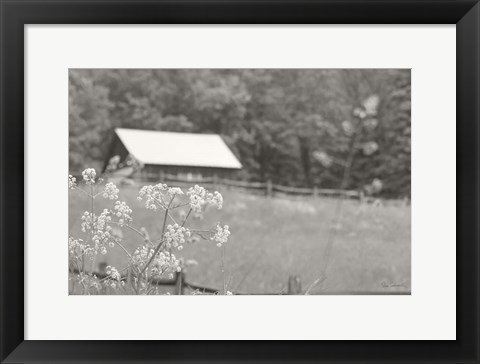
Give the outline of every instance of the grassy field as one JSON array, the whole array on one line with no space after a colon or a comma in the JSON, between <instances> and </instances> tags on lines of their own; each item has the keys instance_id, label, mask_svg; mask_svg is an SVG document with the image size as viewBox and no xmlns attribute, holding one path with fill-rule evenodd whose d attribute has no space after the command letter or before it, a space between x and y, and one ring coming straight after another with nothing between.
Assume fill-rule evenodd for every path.
<instances>
[{"instance_id":1,"label":"grassy field","mask_svg":"<svg viewBox=\"0 0 480 364\"><path fill-rule=\"evenodd\" d=\"M336 199L306 197L296 198L269 198L240 191L218 188L225 198L223 210L208 209L203 220L193 220L186 226L207 229L217 223L228 224L232 233L226 246L226 264L230 280L229 289L247 293L277 293L286 289L289 275L299 275L304 289L317 278L325 259L326 242L330 229L334 243L326 281L313 292L340 293L363 293L400 291L409 292L411 285L410 269L411 265L411 207L386 202L383 206L361 204L357 201L343 201L341 219L331 228L332 214L337 203ZM197 261L198 265L187 268L187 281L201 285L217 288L223 286L220 264L220 250L213 242L203 240L187 246L176 255ZM160 238L162 215L145 209L142 202L136 199L139 187L121 187L120 200L125 201L133 210L133 227L146 227L152 239ZM82 213L89 208L89 201L80 191L70 191L69 208L69 224L70 234L76 237L82 237L80 226ZM118 268L122 268L127 265L127 258L119 247L115 247L105 256L99 256L97 264L103 261ZM132 253L141 242L139 235L124 231L125 247ZM96 211L114 205L99 196L96 200Z\"/></svg>"}]
</instances>

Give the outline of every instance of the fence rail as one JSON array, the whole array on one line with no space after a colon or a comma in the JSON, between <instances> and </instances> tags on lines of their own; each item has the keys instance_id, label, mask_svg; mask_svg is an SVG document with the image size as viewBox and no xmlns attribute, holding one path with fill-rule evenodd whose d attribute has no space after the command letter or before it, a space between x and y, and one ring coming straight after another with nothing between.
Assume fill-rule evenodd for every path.
<instances>
[{"instance_id":1,"label":"fence rail","mask_svg":"<svg viewBox=\"0 0 480 364\"><path fill-rule=\"evenodd\" d=\"M213 188L217 188L221 186L228 188L247 190L256 194L263 195L270 197L275 196L283 197L290 196L303 196L342 197L346 199L358 200L365 203L371 203L379 205L387 204L392 205L406 206L410 205L410 198L396 199L383 199L379 197L367 195L362 190L350 190L330 189L314 187L313 188L285 186L273 183L269 180L265 182L256 182L236 180L214 177L192 178L183 178L176 175L168 174L160 174L143 173L132 177L128 176L121 176L103 175L102 177L113 181L117 184L124 185L124 186L135 183L157 183L161 182L170 183L175 183L185 187L197 184ZM71 173L78 181L82 180L81 172Z\"/></svg>"},{"instance_id":2,"label":"fence rail","mask_svg":"<svg viewBox=\"0 0 480 364\"><path fill-rule=\"evenodd\" d=\"M184 178L170 174L159 174L144 173L133 177L117 177L120 183L128 183L128 181L134 181L140 183L146 183L154 181L169 183L175 183L193 185L191 184L209 185L214 187L223 186L230 188L234 188L247 189L253 191L262 193L268 196L273 196L277 194L304 196L316 196L343 197L351 199L361 199L362 195L359 191L349 190L326 189L315 187L311 188L286 186L275 184L270 180L263 182L253 182L214 177L192 178ZM108 175L104 178L115 179L117 178ZM76 174L81 176L81 173Z\"/></svg>"},{"instance_id":3,"label":"fence rail","mask_svg":"<svg viewBox=\"0 0 480 364\"><path fill-rule=\"evenodd\" d=\"M204 294L212 295L219 294L222 290L211 287L208 287L189 282L187 281L185 273L181 272L175 274L173 279L154 279L150 281L151 285L166 287L170 287L175 295L185 295L195 291ZM301 295L306 294L304 289L302 289L302 282L299 276L294 275L290 275L286 286L282 291L265 293L250 293L237 291L233 292L236 295ZM412 291L393 291L388 289L381 291L368 291L364 292L338 291L331 292L325 291L316 292L315 295L410 295ZM92 273L99 279L109 279L109 277L103 270ZM78 269L71 269L70 273L75 274L79 274ZM126 281L128 279L126 275L122 275L120 281Z\"/></svg>"}]
</instances>

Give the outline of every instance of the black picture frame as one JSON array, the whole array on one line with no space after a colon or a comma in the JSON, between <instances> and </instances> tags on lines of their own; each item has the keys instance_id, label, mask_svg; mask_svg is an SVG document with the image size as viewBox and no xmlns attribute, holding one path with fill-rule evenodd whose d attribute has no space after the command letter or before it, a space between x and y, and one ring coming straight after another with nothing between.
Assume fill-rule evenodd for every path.
<instances>
[{"instance_id":1,"label":"black picture frame","mask_svg":"<svg viewBox=\"0 0 480 364\"><path fill-rule=\"evenodd\" d=\"M0 202L1 310L0 323L1 347L0 358L3 363L12 363L169 362L282 362L355 363L359 362L410 363L416 362L479 363L479 316L478 312L479 292L479 150L480 4L472 0L404 0L345 0L339 1L277 0L269 1L233 0L119 1L59 0L39 1L1 0L1 119ZM29 24L152 24L169 23L313 24L456 24L457 110L456 124L457 182L457 340L453 341L152 341L25 341L24 336L24 189L24 179L32 177L24 174L24 25Z\"/></svg>"}]
</instances>

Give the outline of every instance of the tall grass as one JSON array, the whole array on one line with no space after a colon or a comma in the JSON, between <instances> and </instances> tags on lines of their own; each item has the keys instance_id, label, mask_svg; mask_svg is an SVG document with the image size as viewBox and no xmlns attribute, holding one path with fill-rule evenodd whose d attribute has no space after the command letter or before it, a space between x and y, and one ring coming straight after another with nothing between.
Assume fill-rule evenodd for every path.
<instances>
[{"instance_id":1,"label":"tall grass","mask_svg":"<svg viewBox=\"0 0 480 364\"><path fill-rule=\"evenodd\" d=\"M410 219L411 215L410 206L398 203L385 203L380 206L352 201L343 201L342 214L336 225L331 227L331 215L338 199L328 198L269 198L240 191L219 188L225 202L222 210L213 209L200 220L191 220L191 228L214 225L217 221L228 221L232 234L229 238L225 260L230 290L246 293L277 293L286 290L289 275L299 275L305 288L318 277L318 269L324 264L326 244L325 238L331 229L335 230L335 242L332 248L328 278L314 293L377 292L410 291ZM189 263L185 270L187 280L198 285L222 289L223 283L219 249L210 241L201 239L193 243L187 244L181 252L184 261ZM133 210L132 217L139 225L145 227L153 238L161 233L157 215L143 208L143 204L136 199L140 186L129 186L122 189L119 195ZM80 194L71 193L69 204L70 234L77 236L80 232L80 215L89 205ZM101 261L113 266L124 267L129 260L118 246L97 260L97 269ZM125 248L132 252L141 241L134 232L127 230L124 234ZM382 287L382 281L405 283L402 287ZM98 200L99 210L108 205L107 201ZM173 216L179 216L176 211Z\"/></svg>"}]
</instances>

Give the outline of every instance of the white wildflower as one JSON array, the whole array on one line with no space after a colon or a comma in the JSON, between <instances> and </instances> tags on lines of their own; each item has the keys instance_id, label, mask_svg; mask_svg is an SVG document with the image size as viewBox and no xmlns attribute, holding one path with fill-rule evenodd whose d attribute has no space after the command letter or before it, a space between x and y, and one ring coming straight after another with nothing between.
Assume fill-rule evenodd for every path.
<instances>
[{"instance_id":1,"label":"white wildflower","mask_svg":"<svg viewBox=\"0 0 480 364\"><path fill-rule=\"evenodd\" d=\"M370 115L372 116L377 114L377 111L380 99L377 95L372 95L366 99L363 103L363 106L365 110L366 114Z\"/></svg>"},{"instance_id":2,"label":"white wildflower","mask_svg":"<svg viewBox=\"0 0 480 364\"><path fill-rule=\"evenodd\" d=\"M167 191L167 195L168 194L173 197L175 195L182 195L184 194L181 188L177 187L169 187Z\"/></svg>"},{"instance_id":3,"label":"white wildflower","mask_svg":"<svg viewBox=\"0 0 480 364\"><path fill-rule=\"evenodd\" d=\"M211 193L204 188L196 185L188 189L187 194L190 199L190 206L195 213L201 213L206 207L210 205L215 206L219 209L221 209L223 204L223 198L221 194L217 191Z\"/></svg>"},{"instance_id":4,"label":"white wildflower","mask_svg":"<svg viewBox=\"0 0 480 364\"><path fill-rule=\"evenodd\" d=\"M115 245L115 239L110 232L112 227L108 226L106 231L97 231L97 232L92 238L93 243L94 241L95 247L95 251L100 251L102 255L105 255L107 252L106 246L108 245L112 249Z\"/></svg>"},{"instance_id":5,"label":"white wildflower","mask_svg":"<svg viewBox=\"0 0 480 364\"><path fill-rule=\"evenodd\" d=\"M128 223L132 221L131 214L132 214L132 210L125 202L117 201L116 202L114 208L114 214L118 219L118 224L121 226L128 225Z\"/></svg>"},{"instance_id":6,"label":"white wildflower","mask_svg":"<svg viewBox=\"0 0 480 364\"><path fill-rule=\"evenodd\" d=\"M107 224L112 221L111 213L108 209L104 209L97 219L97 224L96 226L97 230L103 231L107 229L108 230L110 230L108 225Z\"/></svg>"},{"instance_id":7,"label":"white wildflower","mask_svg":"<svg viewBox=\"0 0 480 364\"><path fill-rule=\"evenodd\" d=\"M70 236L69 238L68 245L70 255L74 256L91 256L94 252L93 248L91 248L89 244L85 244L82 239L76 239Z\"/></svg>"},{"instance_id":8,"label":"white wildflower","mask_svg":"<svg viewBox=\"0 0 480 364\"><path fill-rule=\"evenodd\" d=\"M165 208L166 204L167 206L175 196L184 194L180 188L176 187L169 187L165 184L159 183L161 184L143 186L139 193L138 200L142 200L145 199L145 207L152 210L157 211L158 207Z\"/></svg>"},{"instance_id":9,"label":"white wildflower","mask_svg":"<svg viewBox=\"0 0 480 364\"><path fill-rule=\"evenodd\" d=\"M319 161L322 165L323 167L328 168L333 164L333 159L327 153L320 151L315 151L313 154L314 158Z\"/></svg>"},{"instance_id":10,"label":"white wildflower","mask_svg":"<svg viewBox=\"0 0 480 364\"><path fill-rule=\"evenodd\" d=\"M96 255L99 252L104 255L107 254L106 246L114 247L116 240L112 233L112 228L109 224L112 219L111 213L108 209L104 209L102 213L98 216L87 211L85 211L81 218L82 222L81 224L81 228L84 233L88 231L92 233L92 241L94 245L92 253Z\"/></svg>"},{"instance_id":11,"label":"white wildflower","mask_svg":"<svg viewBox=\"0 0 480 364\"><path fill-rule=\"evenodd\" d=\"M164 251L157 254L153 262L153 266L151 270L153 275L161 276L166 274L169 278L173 278L173 274L181 271L181 264L180 260L176 258L174 254L169 253L168 251Z\"/></svg>"},{"instance_id":12,"label":"white wildflower","mask_svg":"<svg viewBox=\"0 0 480 364\"><path fill-rule=\"evenodd\" d=\"M124 283L125 282L121 281L121 276L119 272L116 268L111 266L107 266L106 269L107 279L104 281L106 286L107 285L113 288L116 288L118 284L122 285L123 287Z\"/></svg>"},{"instance_id":13,"label":"white wildflower","mask_svg":"<svg viewBox=\"0 0 480 364\"><path fill-rule=\"evenodd\" d=\"M153 253L154 249L153 245L149 242L148 242L137 248L133 254L132 257L133 262L138 265L143 265L147 263Z\"/></svg>"},{"instance_id":14,"label":"white wildflower","mask_svg":"<svg viewBox=\"0 0 480 364\"><path fill-rule=\"evenodd\" d=\"M103 193L103 197L107 199L114 200L118 199L118 196L119 190L114 183L110 182L105 185Z\"/></svg>"},{"instance_id":15,"label":"white wildflower","mask_svg":"<svg viewBox=\"0 0 480 364\"><path fill-rule=\"evenodd\" d=\"M88 185L96 183L95 182L96 174L95 169L91 168L86 168L82 173L83 179Z\"/></svg>"},{"instance_id":16,"label":"white wildflower","mask_svg":"<svg viewBox=\"0 0 480 364\"><path fill-rule=\"evenodd\" d=\"M74 189L76 186L76 178L71 175L69 175L68 182L68 188L70 189Z\"/></svg>"},{"instance_id":17,"label":"white wildflower","mask_svg":"<svg viewBox=\"0 0 480 364\"><path fill-rule=\"evenodd\" d=\"M165 241L165 246L168 248L176 248L181 251L184 247L182 246L185 242L185 237L189 238L191 236L191 232L186 228L178 225L177 223L173 225L167 225L167 231L164 235Z\"/></svg>"},{"instance_id":18,"label":"white wildflower","mask_svg":"<svg viewBox=\"0 0 480 364\"><path fill-rule=\"evenodd\" d=\"M363 153L368 156L373 154L377 151L379 147L377 143L373 141L372 141L364 144L362 148L363 149Z\"/></svg>"},{"instance_id":19,"label":"white wildflower","mask_svg":"<svg viewBox=\"0 0 480 364\"><path fill-rule=\"evenodd\" d=\"M214 234L210 239L217 242L217 246L220 247L225 243L226 243L230 234L229 227L230 226L226 225L222 228L219 224L215 228Z\"/></svg>"},{"instance_id":20,"label":"white wildflower","mask_svg":"<svg viewBox=\"0 0 480 364\"><path fill-rule=\"evenodd\" d=\"M120 273L119 272L115 267L111 266L107 266L106 269L106 273L110 279L117 280L115 281L120 281L121 277Z\"/></svg>"},{"instance_id":21,"label":"white wildflower","mask_svg":"<svg viewBox=\"0 0 480 364\"><path fill-rule=\"evenodd\" d=\"M90 212L86 211L85 211L81 218L82 222L81 224L81 228L82 232L86 232L87 230L91 230L93 229L93 225L94 217Z\"/></svg>"}]
</instances>

